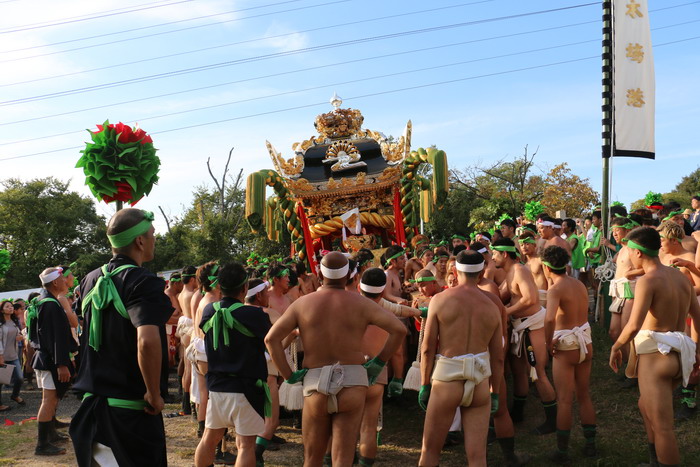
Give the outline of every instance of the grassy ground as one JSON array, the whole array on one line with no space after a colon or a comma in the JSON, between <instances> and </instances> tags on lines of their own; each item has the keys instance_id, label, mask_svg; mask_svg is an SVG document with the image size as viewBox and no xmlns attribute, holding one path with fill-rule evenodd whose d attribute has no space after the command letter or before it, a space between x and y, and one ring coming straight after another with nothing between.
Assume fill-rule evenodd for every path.
<instances>
[{"instance_id":1,"label":"grassy ground","mask_svg":"<svg viewBox=\"0 0 700 467\"><path fill-rule=\"evenodd\" d=\"M610 344L605 331L597 325L593 327L594 347L594 361L592 373L592 395L598 417L598 444L601 456L593 460L584 460L579 454L584 439L576 419L572 432L570 450L574 466L634 466L647 460L645 431L636 404L638 393L637 389L621 389L614 373L606 366ZM416 465L419 457L424 415L417 407L417 392L407 391L399 402L385 405L384 429L382 435L383 444L380 448L376 465L395 466ZM36 422L28 422L24 424L0 428L0 465L48 466L76 465L70 446L68 455L50 459L40 459L33 456L36 432ZM554 448L555 435L539 437L528 432L543 421L543 411L533 389L528 402L525 422L516 427L516 449L531 456L530 466L550 466L547 456ZM173 466L191 466L197 442L195 431L196 425L190 417L165 418L168 441L169 464ZM301 432L288 426L289 421L284 421L279 434L289 441L279 451L266 453L267 466L296 466L302 464ZM683 465L700 465L700 417L677 425L677 432ZM462 466L466 464L463 447L460 445L443 450L440 466ZM489 447L489 464L495 466L503 465L499 446L495 444ZM165 413L175 412L179 407L172 405L166 408Z\"/></svg>"}]
</instances>

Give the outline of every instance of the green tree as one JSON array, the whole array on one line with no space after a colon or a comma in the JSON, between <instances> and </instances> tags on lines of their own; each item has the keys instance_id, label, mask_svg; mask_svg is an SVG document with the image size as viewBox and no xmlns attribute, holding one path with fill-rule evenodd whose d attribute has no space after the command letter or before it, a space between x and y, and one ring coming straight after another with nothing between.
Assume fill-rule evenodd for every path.
<instances>
[{"instance_id":1,"label":"green tree","mask_svg":"<svg viewBox=\"0 0 700 467\"><path fill-rule=\"evenodd\" d=\"M548 213L553 216L556 211L564 210L567 217L582 217L589 213L591 210L600 199L599 195L590 185L589 179L582 179L578 176L573 174L566 162L556 166L549 171L544 180L544 191L542 199L542 203L546 208Z\"/></svg>"},{"instance_id":2,"label":"green tree","mask_svg":"<svg viewBox=\"0 0 700 467\"><path fill-rule=\"evenodd\" d=\"M97 214L92 200L68 189L68 183L50 177L26 182L16 179L7 179L2 184L4 189L0 194L0 244L10 252L12 265L1 285L3 291L38 287L38 273L47 267L78 261L77 272L84 273L100 265L110 257L110 251L106 236L105 219Z\"/></svg>"}]
</instances>

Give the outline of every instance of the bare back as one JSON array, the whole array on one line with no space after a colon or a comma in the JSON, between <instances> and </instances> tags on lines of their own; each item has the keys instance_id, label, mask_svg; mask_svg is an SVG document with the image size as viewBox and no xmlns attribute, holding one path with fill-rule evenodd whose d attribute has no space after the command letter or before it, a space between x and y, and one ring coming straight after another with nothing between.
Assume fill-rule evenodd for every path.
<instances>
[{"instance_id":1,"label":"bare back","mask_svg":"<svg viewBox=\"0 0 700 467\"><path fill-rule=\"evenodd\" d=\"M491 298L477 288L469 288L465 286L457 286L442 292L434 297L430 304L430 314L435 313L437 328L437 332L439 336L438 353L447 357L453 357L468 354L476 354L481 353L489 349L489 344L495 332L501 333L501 313Z\"/></svg>"},{"instance_id":2,"label":"bare back","mask_svg":"<svg viewBox=\"0 0 700 467\"><path fill-rule=\"evenodd\" d=\"M200 327L200 323L202 318L203 310L208 304L216 302L220 300L220 294L217 291L207 292L199 301L195 314L194 321L194 336L204 339L204 334Z\"/></svg>"},{"instance_id":3,"label":"bare back","mask_svg":"<svg viewBox=\"0 0 700 467\"><path fill-rule=\"evenodd\" d=\"M565 249L571 255L571 246L569 242L557 235L554 235L553 237L545 241L544 249L550 246L558 246Z\"/></svg>"},{"instance_id":4,"label":"bare back","mask_svg":"<svg viewBox=\"0 0 700 467\"><path fill-rule=\"evenodd\" d=\"M317 368L336 363L345 364L361 364L365 362L362 341L372 314L387 312L374 302L356 293L338 289L330 289L321 287L318 291L300 298L289 307L286 313L292 313L296 319L304 350L304 358L303 367L308 368Z\"/></svg>"},{"instance_id":5,"label":"bare back","mask_svg":"<svg viewBox=\"0 0 700 467\"><path fill-rule=\"evenodd\" d=\"M196 291L196 289L192 290L188 290L185 286L182 291L178 296L178 300L182 311L182 315L188 318L192 318L192 310L191 306L192 298Z\"/></svg>"},{"instance_id":6,"label":"bare back","mask_svg":"<svg viewBox=\"0 0 700 467\"><path fill-rule=\"evenodd\" d=\"M659 265L659 267L639 278L635 290L635 302L633 314L638 311L637 306L641 307L641 312L644 313L644 308L648 309L641 328L642 329L666 332L667 331L685 331L685 320L691 307L691 300L696 300L694 291L690 283L682 272L670 267Z\"/></svg>"},{"instance_id":7,"label":"bare back","mask_svg":"<svg viewBox=\"0 0 700 467\"><path fill-rule=\"evenodd\" d=\"M584 325L588 319L588 297L586 288L582 282L569 276L563 275L560 280L555 281L550 288L548 295L548 305L550 301L549 296L557 295L558 301L558 307L556 311L555 324L555 330L571 329ZM553 304L557 301L552 300Z\"/></svg>"}]
</instances>

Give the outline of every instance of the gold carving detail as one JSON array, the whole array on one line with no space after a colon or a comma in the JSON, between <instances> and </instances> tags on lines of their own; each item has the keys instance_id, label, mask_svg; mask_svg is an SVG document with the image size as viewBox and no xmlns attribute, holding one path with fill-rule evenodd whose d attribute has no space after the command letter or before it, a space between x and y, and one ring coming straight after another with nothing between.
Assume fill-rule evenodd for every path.
<instances>
[{"instance_id":1,"label":"gold carving detail","mask_svg":"<svg viewBox=\"0 0 700 467\"><path fill-rule=\"evenodd\" d=\"M303 156L298 154L293 158L285 161L285 159L276 150L269 141L266 141L266 145L276 170L284 176L295 178L299 177L304 169L304 160Z\"/></svg>"},{"instance_id":2,"label":"gold carving detail","mask_svg":"<svg viewBox=\"0 0 700 467\"><path fill-rule=\"evenodd\" d=\"M377 182L383 182L397 180L400 178L401 172L401 166L395 166L393 167L389 167L383 170L382 174L377 178Z\"/></svg>"},{"instance_id":3,"label":"gold carving detail","mask_svg":"<svg viewBox=\"0 0 700 467\"><path fill-rule=\"evenodd\" d=\"M331 168L331 172L339 172L359 167L366 167L367 164L363 161L361 161L361 154L357 147L353 144L346 141L336 141L327 148L325 159L323 161L324 164L332 163Z\"/></svg>"}]
</instances>

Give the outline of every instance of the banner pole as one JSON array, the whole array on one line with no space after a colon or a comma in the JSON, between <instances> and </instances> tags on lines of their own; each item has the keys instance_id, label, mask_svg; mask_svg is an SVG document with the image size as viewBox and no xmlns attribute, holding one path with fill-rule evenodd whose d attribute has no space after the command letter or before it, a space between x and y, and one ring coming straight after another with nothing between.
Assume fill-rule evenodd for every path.
<instances>
[{"instance_id":1,"label":"banner pole","mask_svg":"<svg viewBox=\"0 0 700 467\"><path fill-rule=\"evenodd\" d=\"M604 238L608 237L610 176L610 159L613 155L614 142L613 107L613 61L612 0L603 0L603 7L602 71L602 83L603 87L602 96L602 109L603 113L602 124L602 153L603 161L601 214L602 228L602 234Z\"/></svg>"}]
</instances>

